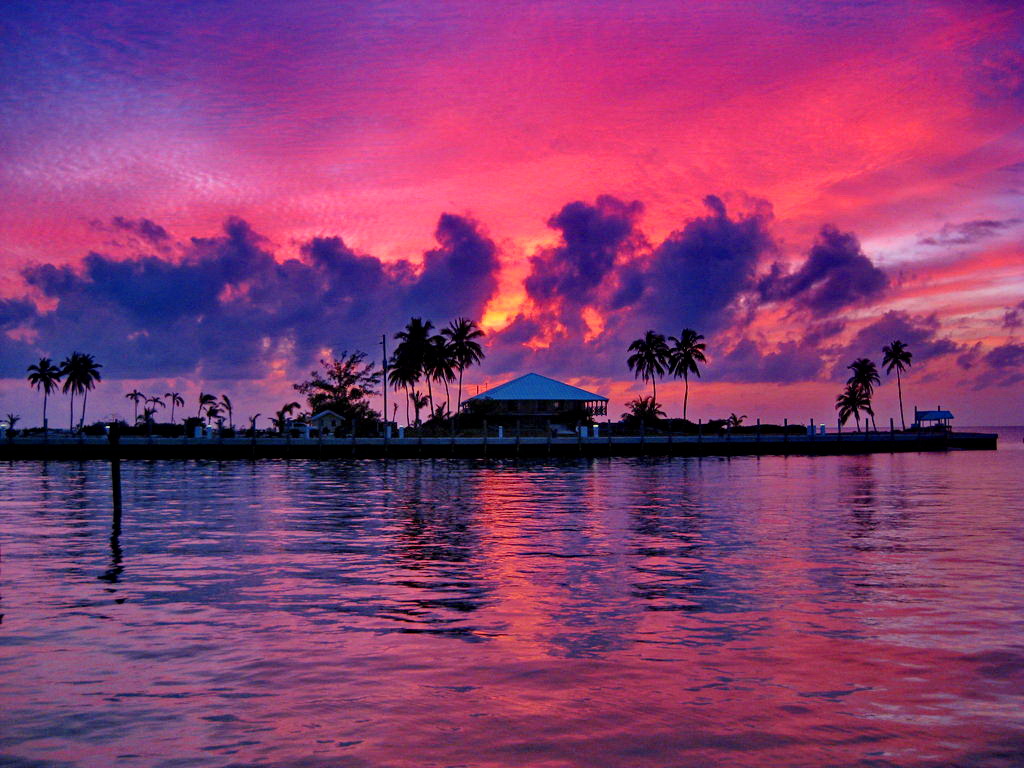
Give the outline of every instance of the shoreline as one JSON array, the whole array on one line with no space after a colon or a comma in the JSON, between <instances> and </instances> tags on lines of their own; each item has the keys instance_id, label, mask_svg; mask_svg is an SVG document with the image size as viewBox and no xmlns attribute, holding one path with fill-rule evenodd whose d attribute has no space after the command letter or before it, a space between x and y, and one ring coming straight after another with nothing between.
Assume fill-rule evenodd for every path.
<instances>
[{"instance_id":1,"label":"shoreline","mask_svg":"<svg viewBox=\"0 0 1024 768\"><path fill-rule=\"evenodd\" d=\"M995 433L961 432L929 434L897 434L882 432L815 435L747 435L723 437L668 435L596 437L509 437L307 438L196 438L122 437L116 450L105 437L20 437L0 443L0 462L31 460L109 460L115 456L123 460L182 460L199 459L234 460L279 459L450 458L588 457L663 455L685 456L788 455L826 455L963 450L997 450L998 437Z\"/></svg>"}]
</instances>

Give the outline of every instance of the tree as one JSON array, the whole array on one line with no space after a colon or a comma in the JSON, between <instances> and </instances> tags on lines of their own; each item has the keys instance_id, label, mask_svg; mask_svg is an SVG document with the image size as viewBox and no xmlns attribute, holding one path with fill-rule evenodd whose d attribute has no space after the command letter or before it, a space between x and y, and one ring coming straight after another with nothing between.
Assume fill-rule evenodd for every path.
<instances>
[{"instance_id":1,"label":"tree","mask_svg":"<svg viewBox=\"0 0 1024 768\"><path fill-rule=\"evenodd\" d=\"M158 396L155 395L148 398L147 397L145 402L149 405L154 415L155 415L157 407L162 408L166 408L164 401Z\"/></svg>"},{"instance_id":2,"label":"tree","mask_svg":"<svg viewBox=\"0 0 1024 768\"><path fill-rule=\"evenodd\" d=\"M201 390L199 397L199 406L197 412L197 418L202 418L202 413L204 409L216 404L216 398L213 394L207 393L203 393Z\"/></svg>"},{"instance_id":3,"label":"tree","mask_svg":"<svg viewBox=\"0 0 1024 768\"><path fill-rule=\"evenodd\" d=\"M74 398L75 394L83 394L83 402L79 429L83 427L88 394L101 379L99 369L103 366L97 363L91 354L80 353L75 351L62 364L64 379L63 392L71 394L71 404L69 429L73 430Z\"/></svg>"},{"instance_id":4,"label":"tree","mask_svg":"<svg viewBox=\"0 0 1024 768\"><path fill-rule=\"evenodd\" d=\"M880 378L875 363L867 358L858 358L847 367L853 372L846 384L859 388L864 394L868 410L873 419L873 411L871 411L871 403L875 385L880 383Z\"/></svg>"},{"instance_id":5,"label":"tree","mask_svg":"<svg viewBox=\"0 0 1024 768\"><path fill-rule=\"evenodd\" d=\"M669 371L676 377L683 376L685 385L684 398L683 420L687 419L688 387L688 376L691 372L700 377L699 363L708 363L705 355L706 345L703 341L704 336L689 328L684 328L678 337L669 337L670 344L668 362Z\"/></svg>"},{"instance_id":6,"label":"tree","mask_svg":"<svg viewBox=\"0 0 1024 768\"><path fill-rule=\"evenodd\" d=\"M896 371L899 397L899 403L902 429L906 431L901 383L901 373L911 366L912 354L907 348L905 343L899 340L893 340L890 345L883 347L883 365L888 375L894 370Z\"/></svg>"},{"instance_id":7,"label":"tree","mask_svg":"<svg viewBox=\"0 0 1024 768\"><path fill-rule=\"evenodd\" d=\"M276 412L275 417L271 419L272 423L282 434L286 431L288 424L290 415L292 412L301 408L300 402L292 402L284 405L281 409Z\"/></svg>"},{"instance_id":8,"label":"tree","mask_svg":"<svg viewBox=\"0 0 1024 768\"><path fill-rule=\"evenodd\" d=\"M656 378L665 375L670 356L665 336L649 329L644 337L635 340L629 345L628 350L634 353L627 360L628 368L635 373L635 378L641 378L645 381L651 381L653 386L652 401L656 401Z\"/></svg>"},{"instance_id":9,"label":"tree","mask_svg":"<svg viewBox=\"0 0 1024 768\"><path fill-rule=\"evenodd\" d=\"M388 376L389 382L395 390L404 389L406 394L406 423L410 425L410 416L409 409L411 388L415 386L419 378L419 372L413 365L411 360L407 357L401 358L396 355L389 366Z\"/></svg>"},{"instance_id":10,"label":"tree","mask_svg":"<svg viewBox=\"0 0 1024 768\"><path fill-rule=\"evenodd\" d=\"M143 393L136 389L134 389L125 395L125 398L133 401L134 405L134 423L138 423L138 405L140 401L144 401L147 397Z\"/></svg>"},{"instance_id":11,"label":"tree","mask_svg":"<svg viewBox=\"0 0 1024 768\"><path fill-rule=\"evenodd\" d=\"M20 421L20 416L11 412L6 415L6 420L7 426L9 430L13 431L17 422Z\"/></svg>"},{"instance_id":12,"label":"tree","mask_svg":"<svg viewBox=\"0 0 1024 768\"><path fill-rule=\"evenodd\" d=\"M223 425L223 418L221 417L222 409L215 403L208 406L206 413L207 418L212 422L217 421L220 429Z\"/></svg>"},{"instance_id":13,"label":"tree","mask_svg":"<svg viewBox=\"0 0 1024 768\"><path fill-rule=\"evenodd\" d=\"M413 390L410 395L410 399L415 412L415 425L418 426L421 424L420 415L420 411L429 404L429 398L422 393L415 390Z\"/></svg>"},{"instance_id":14,"label":"tree","mask_svg":"<svg viewBox=\"0 0 1024 768\"><path fill-rule=\"evenodd\" d=\"M61 368L52 363L51 359L47 357L42 357L37 364L30 365L27 370L28 374L27 378L31 386L37 390L42 390L44 395L43 414L44 435L48 434L47 409L48 396L58 389L62 374Z\"/></svg>"},{"instance_id":15,"label":"tree","mask_svg":"<svg viewBox=\"0 0 1024 768\"><path fill-rule=\"evenodd\" d=\"M840 424L846 424L851 414L856 420L858 433L860 430L860 415L863 410L867 415L874 416L870 403L870 397L863 388L854 383L847 383L845 390L837 396L835 407L838 412Z\"/></svg>"},{"instance_id":16,"label":"tree","mask_svg":"<svg viewBox=\"0 0 1024 768\"><path fill-rule=\"evenodd\" d=\"M165 394L165 396L170 404L171 410L171 424L175 422L174 414L176 406L184 407L184 400L179 392L169 392Z\"/></svg>"},{"instance_id":17,"label":"tree","mask_svg":"<svg viewBox=\"0 0 1024 768\"><path fill-rule=\"evenodd\" d=\"M659 419L666 415L661 409L660 404L656 402L653 396L639 396L627 404L629 410L622 415L623 420L630 424L637 424L652 425L656 424Z\"/></svg>"},{"instance_id":18,"label":"tree","mask_svg":"<svg viewBox=\"0 0 1024 768\"><path fill-rule=\"evenodd\" d=\"M478 340L484 337L484 332L478 327L474 321L464 317L460 317L450 323L441 333L447 340L447 350L454 367L458 372L458 400L456 414L461 410L464 372L467 368L482 361L485 355Z\"/></svg>"},{"instance_id":19,"label":"tree","mask_svg":"<svg viewBox=\"0 0 1024 768\"><path fill-rule=\"evenodd\" d=\"M220 407L227 412L229 421L229 428L233 430L233 405L230 399L226 394L222 394L220 402Z\"/></svg>"},{"instance_id":20,"label":"tree","mask_svg":"<svg viewBox=\"0 0 1024 768\"><path fill-rule=\"evenodd\" d=\"M741 426L747 415L738 415L733 411L726 420L727 426L731 428L737 428Z\"/></svg>"},{"instance_id":21,"label":"tree","mask_svg":"<svg viewBox=\"0 0 1024 768\"><path fill-rule=\"evenodd\" d=\"M430 345L431 332L434 326L430 320L425 321L421 318L413 317L402 331L395 334L395 338L399 343L395 350L394 357L397 367L403 368L403 377L414 386L424 374ZM432 388L428 377L428 389L431 393L430 397L432 401Z\"/></svg>"},{"instance_id":22,"label":"tree","mask_svg":"<svg viewBox=\"0 0 1024 768\"><path fill-rule=\"evenodd\" d=\"M443 335L435 335L429 338L423 365L423 371L428 383L428 395L430 402L431 413L436 415L439 409L435 407L430 386L431 381L438 381L443 383L445 388L446 408L450 403L449 383L455 380L456 362L451 348Z\"/></svg>"},{"instance_id":23,"label":"tree","mask_svg":"<svg viewBox=\"0 0 1024 768\"><path fill-rule=\"evenodd\" d=\"M377 394L383 375L374 362L365 362L367 354L358 350L350 354L346 349L336 358L321 360L319 369L310 372L310 378L292 386L296 391L305 396L311 413L315 413L325 410L332 410L345 420L375 421L379 416L370 406L369 398Z\"/></svg>"}]
</instances>

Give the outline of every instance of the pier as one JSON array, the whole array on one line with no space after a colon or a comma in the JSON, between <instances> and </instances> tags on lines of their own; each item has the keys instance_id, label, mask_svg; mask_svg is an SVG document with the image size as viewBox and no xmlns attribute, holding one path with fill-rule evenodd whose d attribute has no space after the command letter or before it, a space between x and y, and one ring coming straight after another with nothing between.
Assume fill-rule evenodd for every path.
<instances>
[{"instance_id":1,"label":"pier","mask_svg":"<svg viewBox=\"0 0 1024 768\"><path fill-rule=\"evenodd\" d=\"M122 436L116 450L122 460L252 460L259 459L476 458L652 456L828 455L961 450L996 450L997 434L962 432L930 432L914 433L886 432L854 433L803 435L790 434L705 436L656 434L652 435L585 437L509 437L352 437L297 438L279 437L194 439ZM114 449L106 437L51 437L47 440L34 436L0 441L0 461L35 460L110 460Z\"/></svg>"}]
</instances>

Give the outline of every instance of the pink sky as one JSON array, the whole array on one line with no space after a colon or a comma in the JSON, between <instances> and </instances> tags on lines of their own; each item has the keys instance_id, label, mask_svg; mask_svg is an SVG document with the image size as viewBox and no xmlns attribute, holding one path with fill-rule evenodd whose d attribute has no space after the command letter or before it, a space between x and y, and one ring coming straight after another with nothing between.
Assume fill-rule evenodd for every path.
<instances>
[{"instance_id":1,"label":"pink sky","mask_svg":"<svg viewBox=\"0 0 1024 768\"><path fill-rule=\"evenodd\" d=\"M1024 14L1013 3L642 3L411 3L350 6L305 2L251 9L247 4L15 8L0 28L4 40L0 247L0 409L38 422L39 400L23 381L24 367L44 353L62 359L74 346L98 355L107 377L90 401L92 416L131 412L122 395L130 389L228 392L243 414L275 410L321 351L364 347L414 313L444 324L455 314L475 315L490 332L490 357L470 378L492 384L534 369L611 395L613 416L644 387L626 370L624 345L651 327L671 335L687 324L708 335L710 364L691 392L692 415L831 420L843 366L855 355L881 356L876 334L904 333L916 359L906 383L908 404L951 406L961 423L1019 423L1024 403L1024 53ZM335 274L328 288L310 286L303 313L301 284L248 257L241 268L264 271L223 277L226 220L243 219L254 234L245 243L278 264L308 264L312 238L339 236L347 248L384 268L406 260L406 273L374 286L378 314L344 314L326 306L350 278ZM855 237L861 248L840 256L865 275L884 274L885 287L813 303L829 279L848 280L847 272L824 273L805 291L768 296L757 288L776 262L784 274L799 273L826 224ZM488 268L443 298L437 282L416 275L443 213L456 214L474 233L466 243ZM697 235L757 221L744 278L702 281L703 264L717 252ZM609 198L634 207L626 239L569 243L569 229L549 225L567 207L597 223L618 221ZM189 279L214 274L225 282L208 307L190 305ZM103 255L96 265L150 257L151 272L91 269L81 261L91 250ZM45 264L70 268L86 287L37 277ZM541 295L526 286L560 270L567 270L559 290ZM658 391L672 416L681 408L681 385L664 384ZM896 414L892 386L878 392L880 422ZM457 242L438 257L457 278L462 251ZM642 291L625 305L617 297L632 275L641 275ZM212 272L174 272L205 253ZM602 274L581 273L600 251L609 260ZM681 233L684 250L667 256L673 232ZM703 200L711 194L725 205L721 219ZM164 238L138 227L144 219L165 229ZM293 298L275 304L285 282ZM75 303L105 301L95 312Z\"/></svg>"}]
</instances>

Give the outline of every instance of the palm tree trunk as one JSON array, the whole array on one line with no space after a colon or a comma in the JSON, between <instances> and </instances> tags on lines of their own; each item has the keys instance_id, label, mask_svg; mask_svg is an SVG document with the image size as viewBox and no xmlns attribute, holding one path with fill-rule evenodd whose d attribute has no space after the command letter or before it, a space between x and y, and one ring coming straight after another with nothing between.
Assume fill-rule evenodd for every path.
<instances>
[{"instance_id":1,"label":"palm tree trunk","mask_svg":"<svg viewBox=\"0 0 1024 768\"><path fill-rule=\"evenodd\" d=\"M172 425L174 422L174 411L175 409L173 399L172 400L172 406L171 421Z\"/></svg>"},{"instance_id":2,"label":"palm tree trunk","mask_svg":"<svg viewBox=\"0 0 1024 768\"><path fill-rule=\"evenodd\" d=\"M897 379L899 396L899 400L901 420L901 424L903 431L906 431L903 402L902 398L902 394L900 372L897 367Z\"/></svg>"},{"instance_id":3,"label":"palm tree trunk","mask_svg":"<svg viewBox=\"0 0 1024 768\"><path fill-rule=\"evenodd\" d=\"M430 406L430 413L432 416L434 409L434 404L432 396L432 387L431 383L432 381L430 376L426 376L427 380L428 388L428 399ZM428 420L430 418L428 415Z\"/></svg>"},{"instance_id":4,"label":"palm tree trunk","mask_svg":"<svg viewBox=\"0 0 1024 768\"><path fill-rule=\"evenodd\" d=\"M48 435L47 412L47 402L48 394L44 389L44 402L43 415L44 437Z\"/></svg>"},{"instance_id":5,"label":"palm tree trunk","mask_svg":"<svg viewBox=\"0 0 1024 768\"><path fill-rule=\"evenodd\" d=\"M406 414L407 427L411 426L410 419L410 395L408 386L405 386L406 396L405 400Z\"/></svg>"},{"instance_id":6,"label":"palm tree trunk","mask_svg":"<svg viewBox=\"0 0 1024 768\"><path fill-rule=\"evenodd\" d=\"M684 407L683 416L684 422L687 418L688 391L688 375L684 372Z\"/></svg>"},{"instance_id":7,"label":"palm tree trunk","mask_svg":"<svg viewBox=\"0 0 1024 768\"><path fill-rule=\"evenodd\" d=\"M83 400L79 429L80 432L84 426L84 418L86 410L87 402L88 389L86 389L83 394Z\"/></svg>"},{"instance_id":8,"label":"palm tree trunk","mask_svg":"<svg viewBox=\"0 0 1024 768\"><path fill-rule=\"evenodd\" d=\"M656 376L652 376L653 397L653 401L656 406Z\"/></svg>"},{"instance_id":9,"label":"palm tree trunk","mask_svg":"<svg viewBox=\"0 0 1024 768\"><path fill-rule=\"evenodd\" d=\"M448 380L446 379L444 380L445 390L445 397L446 395L445 407L446 411L450 414L450 393L449 389Z\"/></svg>"},{"instance_id":10,"label":"palm tree trunk","mask_svg":"<svg viewBox=\"0 0 1024 768\"><path fill-rule=\"evenodd\" d=\"M457 410L458 414L461 410L462 397L463 381L463 374L464 368L460 366L459 371L458 401Z\"/></svg>"},{"instance_id":11,"label":"palm tree trunk","mask_svg":"<svg viewBox=\"0 0 1024 768\"><path fill-rule=\"evenodd\" d=\"M73 406L74 396L73 391L70 396L69 424L69 432L73 432Z\"/></svg>"}]
</instances>

